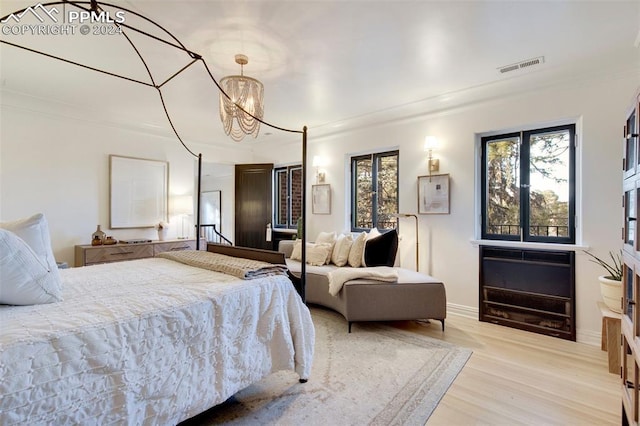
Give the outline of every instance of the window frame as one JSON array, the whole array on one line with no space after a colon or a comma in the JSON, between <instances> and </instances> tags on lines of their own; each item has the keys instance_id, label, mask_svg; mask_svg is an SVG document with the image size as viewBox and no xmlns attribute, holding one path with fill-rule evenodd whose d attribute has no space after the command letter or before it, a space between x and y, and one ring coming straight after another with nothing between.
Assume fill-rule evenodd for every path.
<instances>
[{"instance_id":1,"label":"window frame","mask_svg":"<svg viewBox=\"0 0 640 426\"><path fill-rule=\"evenodd\" d=\"M297 223L292 223L292 172L298 170L302 173L302 164L295 164L291 165L274 168L273 177L273 219L272 217L273 228L278 229L297 229ZM278 223L277 217L278 218L280 203L280 187L278 184L278 175L284 172L287 184L286 205L286 224ZM300 200L302 200L302 195L300 192Z\"/></svg>"},{"instance_id":2,"label":"window frame","mask_svg":"<svg viewBox=\"0 0 640 426\"><path fill-rule=\"evenodd\" d=\"M373 228L378 226L378 198L377 193L378 179L378 160L383 157L388 157L395 156L397 163L396 186L396 195L397 203L399 203L399 194L400 188L399 184L400 168L400 160L399 149L386 151L376 152L366 154L353 156L350 158L351 188L351 212L350 216L351 226L351 232L359 232L368 231ZM372 228L356 227L357 219L357 181L357 174L355 173L356 163L364 159L371 159L372 163L371 172L372 221Z\"/></svg>"},{"instance_id":3,"label":"window frame","mask_svg":"<svg viewBox=\"0 0 640 426\"><path fill-rule=\"evenodd\" d=\"M577 142L576 123L569 123L555 126L495 134L481 137L480 142L481 160L481 199L480 203L481 209L481 238L485 240L495 240L546 243L569 244L575 244L577 231L576 222L576 160ZM569 156L568 185L569 189L568 204L568 237L538 236L530 234L530 218L531 214L530 197L530 140L532 135L556 132L565 130L569 132ZM519 235L503 234L493 234L487 232L487 161L486 149L489 142L501 139L513 138L520 137L519 164L519 180L520 188L519 201L520 205L519 224L520 230Z\"/></svg>"}]
</instances>

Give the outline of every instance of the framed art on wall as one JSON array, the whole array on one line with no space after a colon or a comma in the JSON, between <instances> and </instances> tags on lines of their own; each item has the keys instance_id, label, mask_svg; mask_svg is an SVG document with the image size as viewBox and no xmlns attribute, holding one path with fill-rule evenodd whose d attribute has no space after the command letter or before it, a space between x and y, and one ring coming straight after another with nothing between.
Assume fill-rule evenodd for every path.
<instances>
[{"instance_id":1,"label":"framed art on wall","mask_svg":"<svg viewBox=\"0 0 640 426\"><path fill-rule=\"evenodd\" d=\"M331 214L331 191L330 184L320 184L318 185L312 185L312 214Z\"/></svg>"},{"instance_id":2,"label":"framed art on wall","mask_svg":"<svg viewBox=\"0 0 640 426\"><path fill-rule=\"evenodd\" d=\"M110 155L110 228L114 229L121 228L138 228L153 227L160 221L168 221L168 162Z\"/></svg>"},{"instance_id":3,"label":"framed art on wall","mask_svg":"<svg viewBox=\"0 0 640 426\"><path fill-rule=\"evenodd\" d=\"M449 174L440 174L441 175L418 176L418 214L450 214Z\"/></svg>"}]
</instances>

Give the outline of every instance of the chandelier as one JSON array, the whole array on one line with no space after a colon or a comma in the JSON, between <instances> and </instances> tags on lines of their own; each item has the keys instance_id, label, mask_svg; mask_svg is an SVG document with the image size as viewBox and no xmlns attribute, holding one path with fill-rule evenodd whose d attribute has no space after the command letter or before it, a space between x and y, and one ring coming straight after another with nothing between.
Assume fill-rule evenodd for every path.
<instances>
[{"instance_id":1,"label":"chandelier","mask_svg":"<svg viewBox=\"0 0 640 426\"><path fill-rule=\"evenodd\" d=\"M220 92L220 116L226 134L231 136L232 139L237 142L242 140L245 135L251 134L255 138L257 137L260 125L260 121L263 117L263 84L258 80L243 75L243 66L248 63L248 56L240 54L235 55L235 62L241 66L241 75L226 76L220 80L220 84L223 90L228 96Z\"/></svg>"}]
</instances>

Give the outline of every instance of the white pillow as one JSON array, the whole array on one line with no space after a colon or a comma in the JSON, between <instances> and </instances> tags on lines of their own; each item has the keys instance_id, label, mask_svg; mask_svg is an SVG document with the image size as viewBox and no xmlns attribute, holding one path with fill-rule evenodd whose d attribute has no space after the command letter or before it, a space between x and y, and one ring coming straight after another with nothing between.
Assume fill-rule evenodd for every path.
<instances>
[{"instance_id":1,"label":"white pillow","mask_svg":"<svg viewBox=\"0 0 640 426\"><path fill-rule=\"evenodd\" d=\"M308 243L306 245L306 263L317 266L323 265L325 264L330 251L332 247L331 244L325 243L320 244ZM302 240L298 239L295 242L290 259L301 261L302 259Z\"/></svg>"},{"instance_id":2,"label":"white pillow","mask_svg":"<svg viewBox=\"0 0 640 426\"><path fill-rule=\"evenodd\" d=\"M334 264L341 267L347 265L350 250L353 243L353 238L350 234L348 235L341 234L337 239L332 252L331 261Z\"/></svg>"},{"instance_id":3,"label":"white pillow","mask_svg":"<svg viewBox=\"0 0 640 426\"><path fill-rule=\"evenodd\" d=\"M52 251L50 238L47 220L42 212L27 218L9 222L4 222L0 223L0 228L11 231L24 241L32 250L46 262L50 271L56 275L58 275L57 265Z\"/></svg>"},{"instance_id":4,"label":"white pillow","mask_svg":"<svg viewBox=\"0 0 640 426\"><path fill-rule=\"evenodd\" d=\"M11 231L0 228L0 304L21 305L52 303L62 300L62 289L57 267L52 271L48 265L41 256L37 255L27 243Z\"/></svg>"},{"instance_id":5,"label":"white pillow","mask_svg":"<svg viewBox=\"0 0 640 426\"><path fill-rule=\"evenodd\" d=\"M348 261L349 266L354 267L360 267L362 264L362 262L367 233L362 231L354 240L349 252Z\"/></svg>"},{"instance_id":6,"label":"white pillow","mask_svg":"<svg viewBox=\"0 0 640 426\"><path fill-rule=\"evenodd\" d=\"M296 260L301 261L302 241L301 239L296 239L290 257L291 260Z\"/></svg>"},{"instance_id":7,"label":"white pillow","mask_svg":"<svg viewBox=\"0 0 640 426\"><path fill-rule=\"evenodd\" d=\"M315 242L316 243L334 243L336 239L336 233L334 232L320 232Z\"/></svg>"},{"instance_id":8,"label":"white pillow","mask_svg":"<svg viewBox=\"0 0 640 426\"><path fill-rule=\"evenodd\" d=\"M334 245L336 241L336 232L320 232L315 242L317 244L330 244L330 247L327 258L325 263L328 264L330 263Z\"/></svg>"},{"instance_id":9,"label":"white pillow","mask_svg":"<svg viewBox=\"0 0 640 426\"><path fill-rule=\"evenodd\" d=\"M317 244L309 243L307 244L306 259L306 263L311 265L318 266L324 265L332 247L331 244L325 243Z\"/></svg>"}]
</instances>

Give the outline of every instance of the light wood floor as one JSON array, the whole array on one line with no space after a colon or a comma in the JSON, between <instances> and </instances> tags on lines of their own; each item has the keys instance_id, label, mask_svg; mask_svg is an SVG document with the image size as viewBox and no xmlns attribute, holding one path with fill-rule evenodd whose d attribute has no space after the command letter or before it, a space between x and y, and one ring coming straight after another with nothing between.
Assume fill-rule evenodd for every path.
<instances>
[{"instance_id":1,"label":"light wood floor","mask_svg":"<svg viewBox=\"0 0 640 426\"><path fill-rule=\"evenodd\" d=\"M571 342L483 322L473 319L450 314L446 321L446 329L443 334L439 321L426 324L411 321L392 323L397 327L410 330L472 349L473 354L428 421L427 426L448 425L620 425L621 411L621 393L618 375L608 373L606 352L601 351L599 347Z\"/></svg>"}]
</instances>

